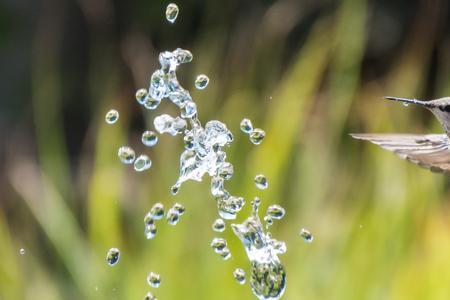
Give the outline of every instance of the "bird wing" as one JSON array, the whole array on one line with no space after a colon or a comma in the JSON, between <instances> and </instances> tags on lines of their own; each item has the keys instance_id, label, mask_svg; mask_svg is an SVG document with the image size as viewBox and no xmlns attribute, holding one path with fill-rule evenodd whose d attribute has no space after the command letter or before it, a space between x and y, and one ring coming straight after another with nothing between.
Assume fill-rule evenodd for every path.
<instances>
[{"instance_id":1,"label":"bird wing","mask_svg":"<svg viewBox=\"0 0 450 300\"><path fill-rule=\"evenodd\" d=\"M426 135L404 134L351 134L352 137L356 139L366 140L378 145L384 149L391 151L397 154L400 158L405 159L422 167L429 169L434 172L446 172L450 173L450 157L449 138L444 134L430 134Z\"/></svg>"}]
</instances>

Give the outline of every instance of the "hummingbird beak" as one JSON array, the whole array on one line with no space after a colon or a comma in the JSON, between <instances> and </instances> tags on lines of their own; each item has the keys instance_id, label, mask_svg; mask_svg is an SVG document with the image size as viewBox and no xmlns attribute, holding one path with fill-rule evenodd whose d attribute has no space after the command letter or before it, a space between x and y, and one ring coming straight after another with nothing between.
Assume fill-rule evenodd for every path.
<instances>
[{"instance_id":1,"label":"hummingbird beak","mask_svg":"<svg viewBox=\"0 0 450 300\"><path fill-rule=\"evenodd\" d=\"M434 107L431 103L424 101L414 99L400 98L396 97L386 96L385 99L395 101L406 103L416 104L428 108L434 108Z\"/></svg>"}]
</instances>

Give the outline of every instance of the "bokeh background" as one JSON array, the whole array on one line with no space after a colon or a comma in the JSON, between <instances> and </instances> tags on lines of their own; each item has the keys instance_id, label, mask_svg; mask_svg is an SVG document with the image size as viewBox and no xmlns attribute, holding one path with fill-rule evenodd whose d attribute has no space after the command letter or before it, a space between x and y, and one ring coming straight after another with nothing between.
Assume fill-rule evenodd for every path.
<instances>
[{"instance_id":1,"label":"bokeh background","mask_svg":"<svg viewBox=\"0 0 450 300\"><path fill-rule=\"evenodd\" d=\"M142 299L150 289L145 280L150 270L162 274L162 284L154 293L158 299L255 299L248 285L239 286L231 274L237 266L249 271L249 264L239 240L228 229L225 233L234 257L225 263L208 245L217 234L210 227L217 214L216 205L209 193L209 181L186 183L175 198L168 190L177 178L182 140L163 135L155 148L145 148L140 143L141 131L153 128L152 120L158 113L178 113L173 105L164 101L157 111L146 111L133 99L136 89L147 86L151 73L158 67L157 56L160 51L182 47L194 52L193 63L180 67L179 78L197 101L202 123L215 118L226 123L236 137L227 154L236 171L227 186L232 193L244 196L248 202L257 194L262 200L262 212L271 203L279 203L287 209L287 216L272 227L273 236L287 242L288 252L280 257L289 275L285 299L450 299L450 187L447 175L435 174L401 160L376 146L349 138L349 132L438 132L442 130L429 112L382 100L383 95L429 99L450 96L450 33L449 2L445 0L344 0L340 1L324 0L179 0L180 14L175 24L169 24L163 15L168 1L72 0L5 0L0 3L0 299ZM147 242L143 233L143 217L152 205L159 200L168 207L177 201L185 205L187 212L175 228L160 222L156 239ZM138 174L118 161L117 148L125 143L150 156L154 163L150 171ZM256 126L265 129L268 135L260 146L253 146L239 130L239 121L248 116ZM105 261L106 251L113 246L121 249L120 264L110 268ZM270 183L268 191L257 191L252 179L257 172L266 174ZM212 81L203 92L192 87L198 73L206 73ZM105 113L112 108L120 110L120 120L113 126L104 123ZM316 237L309 245L298 236L301 227L307 227ZM237 220L242 220L250 213L248 204Z\"/></svg>"}]
</instances>

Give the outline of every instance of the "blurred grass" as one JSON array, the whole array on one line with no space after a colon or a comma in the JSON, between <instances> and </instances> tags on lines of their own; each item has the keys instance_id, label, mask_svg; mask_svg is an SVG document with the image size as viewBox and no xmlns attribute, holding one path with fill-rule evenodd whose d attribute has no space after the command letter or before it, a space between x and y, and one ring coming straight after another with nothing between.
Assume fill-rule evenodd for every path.
<instances>
[{"instance_id":1,"label":"blurred grass","mask_svg":"<svg viewBox=\"0 0 450 300\"><path fill-rule=\"evenodd\" d=\"M215 234L210 227L217 215L216 205L210 196L208 180L186 183L176 197L170 196L169 189L176 179L182 145L179 140L162 135L157 146L149 150L139 144L140 131L151 126L156 113L176 111L167 103L163 103L158 111L141 113L134 98L134 90L147 83L151 70L157 68L157 52L167 48L190 46L195 58L192 65L179 70L184 87L190 87L197 73L206 73L212 80L205 91L192 91L203 122L215 118L225 122L236 136L227 156L235 167L235 175L228 185L233 194L243 195L248 203L257 194L263 201L262 212L270 203L279 203L288 209L286 218L272 227L274 237L287 241L288 251L281 259L289 273L285 299L447 299L450 294L450 233L447 177L417 168L374 146L351 140L348 132L428 132L440 130L436 123L416 108L408 108L378 100L386 94L408 97L430 96L439 98L449 92L449 39L436 45L442 25L449 18L444 14L445 1L419 1L411 25L393 59L377 76L368 75L369 35L375 14L371 1L337 1L327 9L319 10L325 4L285 0L246 11L226 24L217 5L211 0L198 14L193 3L181 4L180 19L171 28L155 11L163 11L164 3L136 4L136 10L152 11L152 20L141 20L138 15L117 40L109 35L112 3L106 1L97 7L79 2L90 29L87 60L88 78L74 86L87 91L88 109L81 114L90 118L79 151L73 158L68 152L73 142L65 121L63 77L65 73L57 57L64 45L61 15L48 23L56 2L48 0L33 43L31 96L37 154L30 149L16 148L12 138L5 170L9 186L8 203L0 207L0 299L140 299L149 289L146 280L147 273L153 271L162 274L162 286L154 291L159 299L254 299L249 288L235 283L231 273L237 266L249 271L249 265L240 243L228 229L225 234L233 254L231 261L223 262L208 246ZM167 207L178 201L188 208L179 225L173 228L159 223L156 240L146 241L143 232L143 217L153 204L160 201ZM137 174L117 161L117 147L127 144L150 155L154 164L149 172ZM239 121L250 116L255 126L266 130L267 136L262 145L252 148L247 137L239 132ZM120 263L112 268L105 263L106 251L117 246L122 252ZM262 193L253 186L253 176L263 172L269 179L269 189ZM117 126L104 124L104 113L114 106L121 114ZM305 244L297 234L302 226L310 229L316 237L312 244ZM185 19L196 19L201 29L193 36L186 33ZM13 216L26 215L23 210L29 211L34 219L22 226ZM248 204L237 220L243 220L249 212ZM225 9L224 14L233 10L230 3ZM18 255L21 247L26 249L26 255ZM122 20L121 10L117 8L117 19Z\"/></svg>"}]
</instances>

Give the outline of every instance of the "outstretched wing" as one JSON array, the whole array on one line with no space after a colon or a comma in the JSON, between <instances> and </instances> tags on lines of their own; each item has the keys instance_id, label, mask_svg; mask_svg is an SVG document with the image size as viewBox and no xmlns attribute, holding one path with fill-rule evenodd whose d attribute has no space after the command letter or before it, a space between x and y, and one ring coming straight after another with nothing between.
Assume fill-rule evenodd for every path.
<instances>
[{"instance_id":1,"label":"outstretched wing","mask_svg":"<svg viewBox=\"0 0 450 300\"><path fill-rule=\"evenodd\" d=\"M434 172L450 172L450 157L449 138L444 134L414 135L416 134L351 134L352 137L356 139L367 140L385 149L396 153L400 158L405 159L425 168L429 169Z\"/></svg>"}]
</instances>

